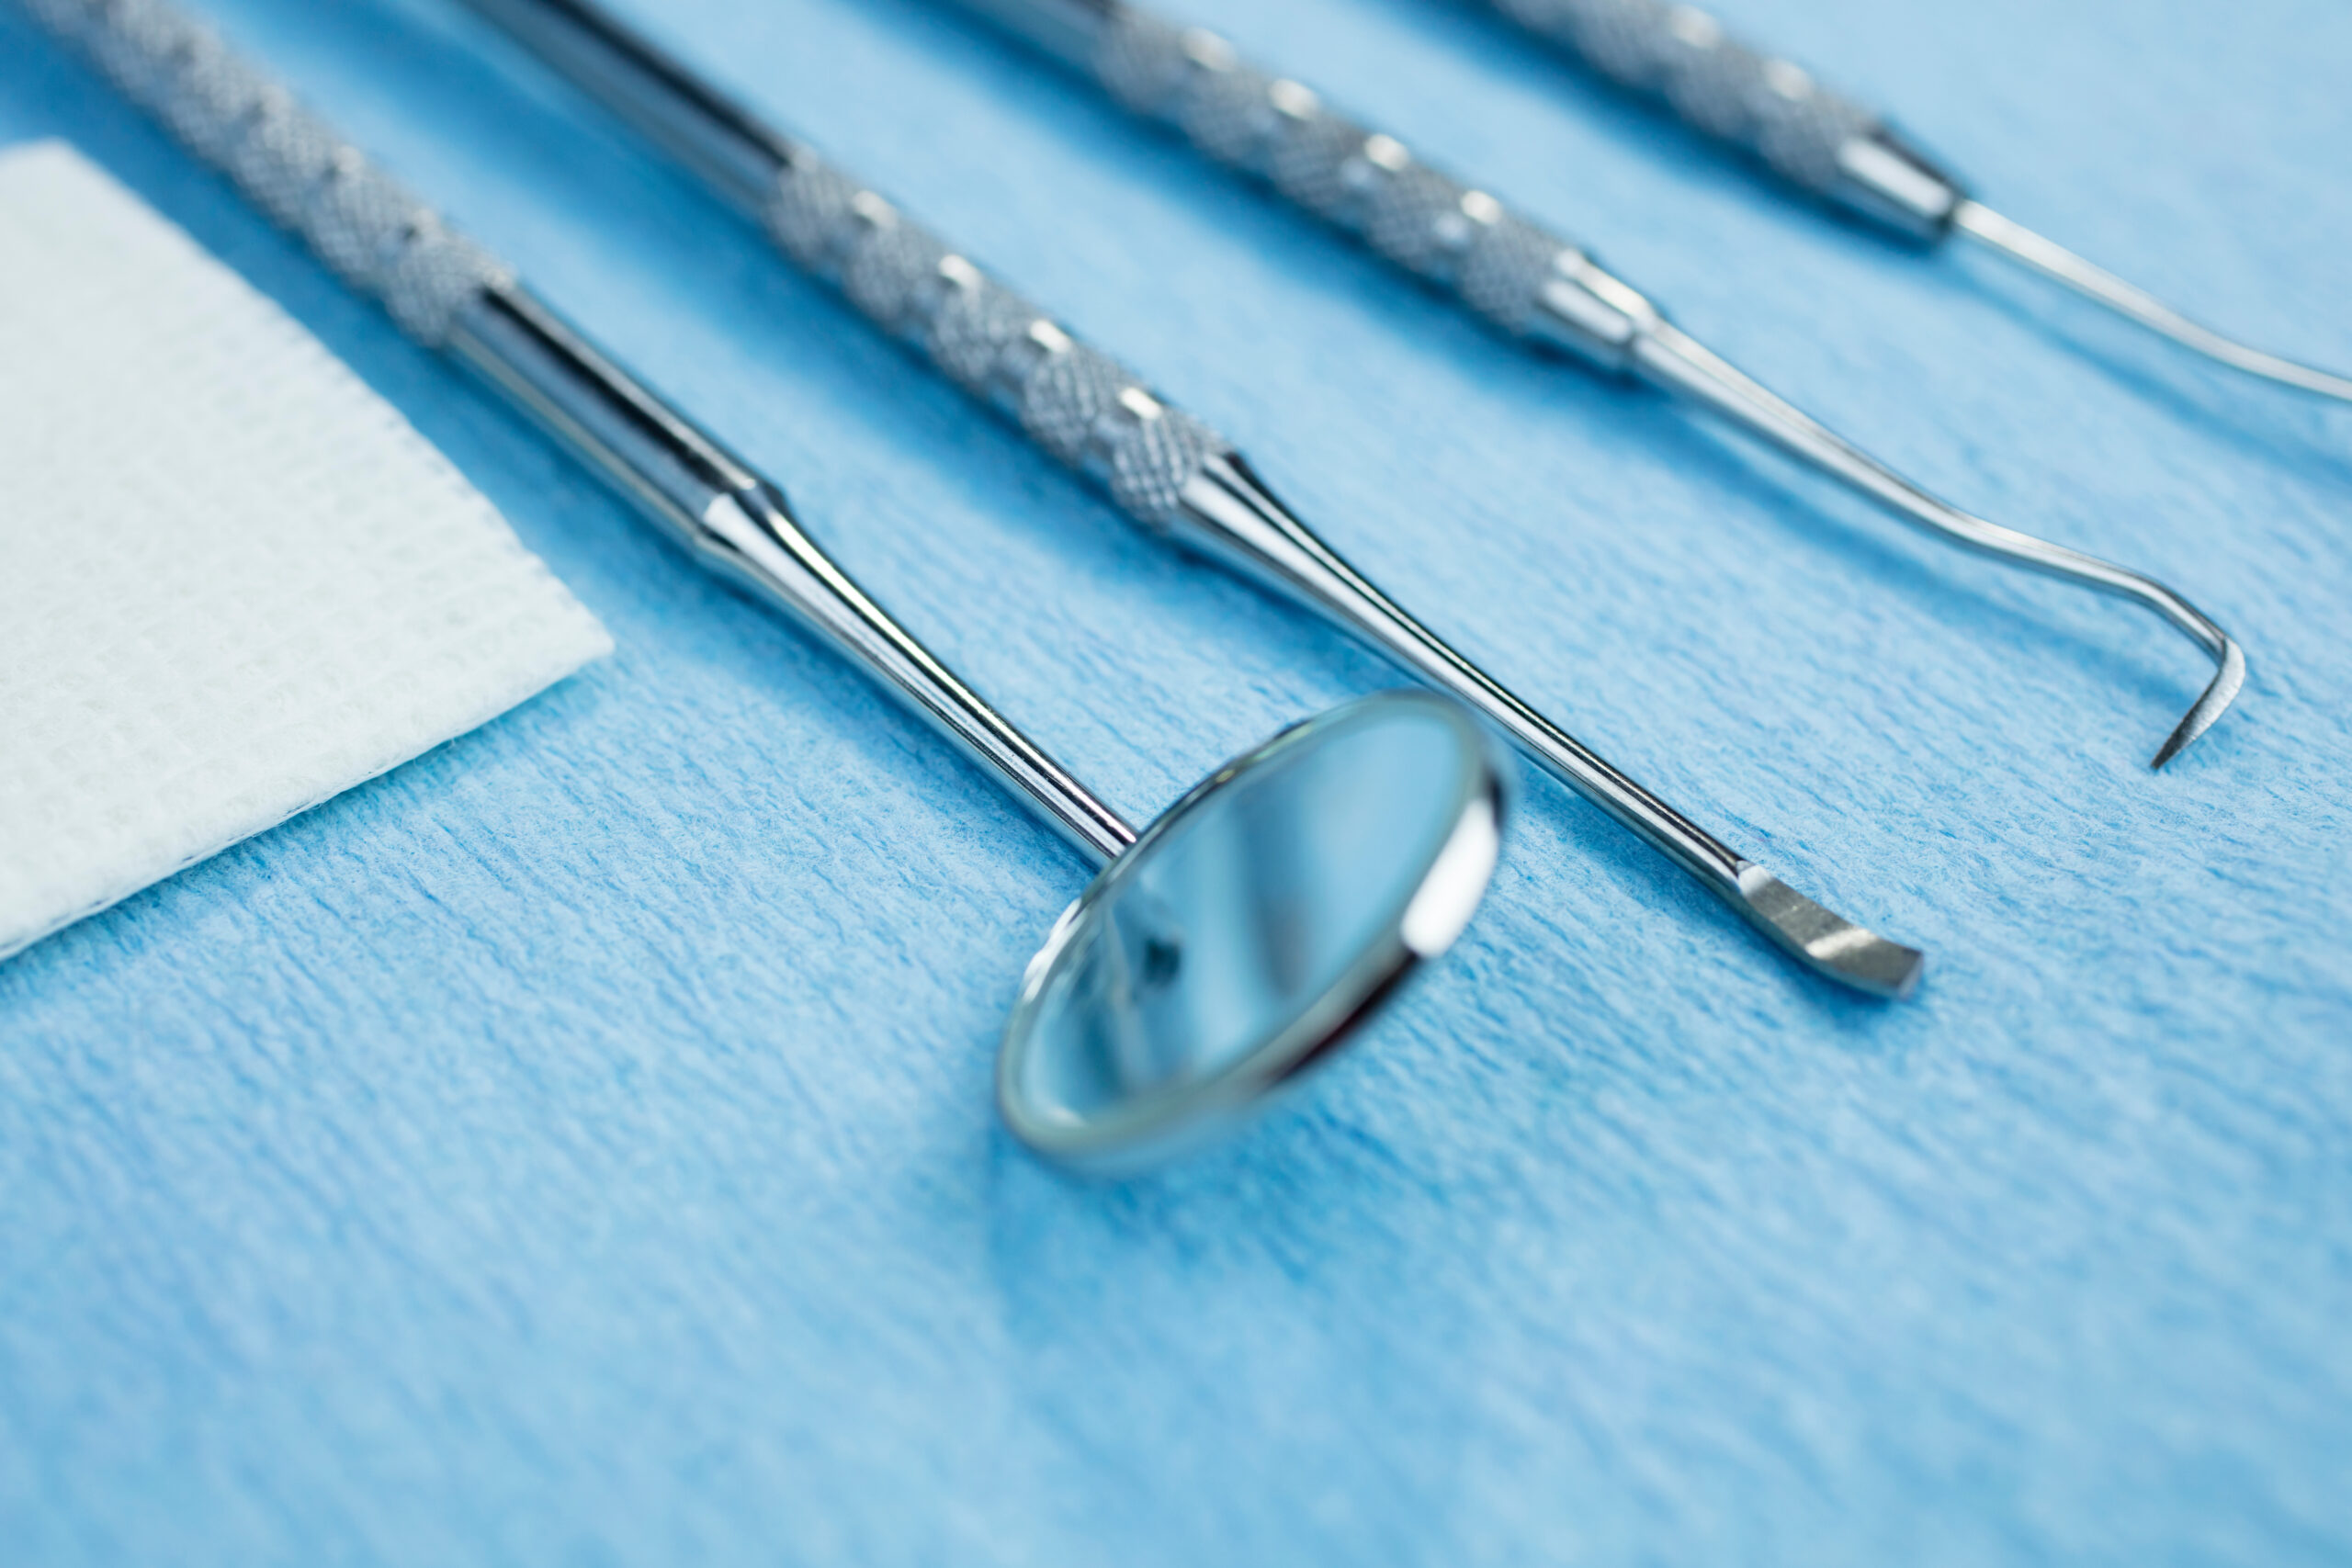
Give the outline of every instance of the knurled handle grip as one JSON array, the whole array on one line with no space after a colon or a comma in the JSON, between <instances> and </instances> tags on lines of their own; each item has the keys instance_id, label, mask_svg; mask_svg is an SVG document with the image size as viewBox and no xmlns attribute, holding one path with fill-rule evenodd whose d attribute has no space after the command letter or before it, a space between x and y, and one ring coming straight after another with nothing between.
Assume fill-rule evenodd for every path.
<instances>
[{"instance_id":1,"label":"knurled handle grip","mask_svg":"<svg viewBox=\"0 0 2352 1568\"><path fill-rule=\"evenodd\" d=\"M1175 127L1206 155L1261 178L1291 201L1359 238L1379 254L1453 293L1473 310L1514 335L1531 330L1541 291L1566 260L1572 270L1584 254L1576 245L1505 207L1498 198L1419 162L1394 137L1372 130L1328 108L1309 88L1247 64L1227 40L1204 29L1185 28L1124 6L1113 15L1098 38L1091 68L1117 100L1142 115Z\"/></svg>"},{"instance_id":2,"label":"knurled handle grip","mask_svg":"<svg viewBox=\"0 0 2352 1568\"><path fill-rule=\"evenodd\" d=\"M1880 115L1826 88L1795 63L1758 52L1727 33L1714 17L1693 6L1659 0L1486 0L1506 17L1562 48L1617 84L1661 102L1693 129L1751 153L1795 184L1824 197L1836 197L1841 181L1840 149L1879 127Z\"/></svg>"},{"instance_id":3,"label":"knurled handle grip","mask_svg":"<svg viewBox=\"0 0 2352 1568\"><path fill-rule=\"evenodd\" d=\"M1100 482L1122 510L1151 528L1164 527L1177 510L1186 485L1210 459L1232 449L1221 435L1150 392L1134 373L1080 341L1014 292L993 280L937 236L906 219L888 201L802 148L796 148L770 194L763 219L772 239L797 265L833 284L859 310L889 333L919 348L952 381L1010 415L1046 453Z\"/></svg>"},{"instance_id":4,"label":"knurled handle grip","mask_svg":"<svg viewBox=\"0 0 2352 1568\"><path fill-rule=\"evenodd\" d=\"M380 302L404 332L427 347L443 347L457 315L482 290L512 280L505 266L443 223L438 215L294 101L281 85L227 49L217 35L165 0L23 0L34 17L59 39L81 49L126 96L150 111L199 158L228 175L271 219L300 236L321 260L355 288Z\"/></svg>"}]
</instances>

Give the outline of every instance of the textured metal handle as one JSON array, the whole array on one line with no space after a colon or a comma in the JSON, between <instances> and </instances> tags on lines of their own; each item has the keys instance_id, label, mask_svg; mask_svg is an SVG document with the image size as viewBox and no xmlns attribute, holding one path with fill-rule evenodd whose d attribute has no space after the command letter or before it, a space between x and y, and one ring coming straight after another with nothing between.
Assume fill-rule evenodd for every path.
<instances>
[{"instance_id":1,"label":"textured metal handle","mask_svg":"<svg viewBox=\"0 0 2352 1568\"><path fill-rule=\"evenodd\" d=\"M1965 190L1930 157L1895 131L1881 114L1824 87L1802 66L1761 53L1729 34L1713 16L1690 6L1661 0L1485 0L1495 9L1622 85L1662 102L1689 126L1757 157L1798 186L1916 239L1933 241L1947 231Z\"/></svg>"},{"instance_id":2,"label":"textured metal handle","mask_svg":"<svg viewBox=\"0 0 2352 1568\"><path fill-rule=\"evenodd\" d=\"M1819 195L1836 197L1842 180L1839 152L1849 141L1871 134L1881 119L1874 112L1820 85L1810 73L1791 62L1761 54L1728 34L1714 17L1692 6L1658 0L1487 0L1497 11L1564 48L1621 85L1659 99L1692 128L1760 157L1781 175Z\"/></svg>"},{"instance_id":3,"label":"textured metal handle","mask_svg":"<svg viewBox=\"0 0 2352 1568\"><path fill-rule=\"evenodd\" d=\"M990 278L933 234L901 216L889 201L797 147L777 178L763 218L773 239L795 262L837 287L860 310L888 332L918 346L952 380L1008 413L1049 454L1101 482L1122 509L1148 526L1163 529L1176 513L1185 486L1210 458L1231 449L1222 436L1148 391L1138 378L1114 360L1080 342L1021 297Z\"/></svg>"},{"instance_id":4,"label":"textured metal handle","mask_svg":"<svg viewBox=\"0 0 2352 1568\"><path fill-rule=\"evenodd\" d=\"M883 330L918 348L952 380L1013 420L1052 456L1098 481L1130 516L1157 531L1170 525L1186 485L1229 446L1220 435L1154 396L1132 372L1087 345L816 152L732 103L665 52L588 0L464 0L702 178L713 193L760 223L789 260L834 287Z\"/></svg>"},{"instance_id":5,"label":"textured metal handle","mask_svg":"<svg viewBox=\"0 0 2352 1568\"><path fill-rule=\"evenodd\" d=\"M23 0L36 18L62 39L83 48L114 83L292 231L356 289L379 300L410 335L474 370L645 513L675 534L699 561L791 615L994 773L1098 866L1136 842L1136 832L959 680L865 593L798 527L780 491L541 305L497 261L446 228L435 214L167 0Z\"/></svg>"},{"instance_id":6,"label":"textured metal handle","mask_svg":"<svg viewBox=\"0 0 2352 1568\"><path fill-rule=\"evenodd\" d=\"M272 220L300 235L322 261L356 289L379 300L405 333L428 347L442 347L458 315L482 290L512 280L507 268L442 222L436 213L297 104L286 91L229 51L212 31L161 0L24 0L33 16L56 36L81 48L124 94L151 112L198 156L226 173Z\"/></svg>"},{"instance_id":7,"label":"textured metal handle","mask_svg":"<svg viewBox=\"0 0 2352 1568\"><path fill-rule=\"evenodd\" d=\"M1506 208L1501 201L1418 161L1400 141L1333 112L1306 86L1252 67L1223 38L1122 6L1099 34L1091 65L1111 94L1135 111L1179 129L1205 154L1261 178L1301 207L1356 235L1387 258L1454 293L1476 313L1515 335L1537 330L1543 289L1556 276L1579 270L1585 258L1577 247Z\"/></svg>"}]
</instances>

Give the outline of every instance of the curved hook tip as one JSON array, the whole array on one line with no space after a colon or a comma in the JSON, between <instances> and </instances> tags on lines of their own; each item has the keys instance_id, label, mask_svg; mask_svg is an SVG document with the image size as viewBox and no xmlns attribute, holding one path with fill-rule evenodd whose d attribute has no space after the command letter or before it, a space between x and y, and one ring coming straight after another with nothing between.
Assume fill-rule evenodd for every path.
<instances>
[{"instance_id":1,"label":"curved hook tip","mask_svg":"<svg viewBox=\"0 0 2352 1568\"><path fill-rule=\"evenodd\" d=\"M2161 770L2215 724L2238 696L2246 678L2247 667L2244 653L2234 641L2225 637L2217 674L2152 760L2151 770Z\"/></svg>"}]
</instances>

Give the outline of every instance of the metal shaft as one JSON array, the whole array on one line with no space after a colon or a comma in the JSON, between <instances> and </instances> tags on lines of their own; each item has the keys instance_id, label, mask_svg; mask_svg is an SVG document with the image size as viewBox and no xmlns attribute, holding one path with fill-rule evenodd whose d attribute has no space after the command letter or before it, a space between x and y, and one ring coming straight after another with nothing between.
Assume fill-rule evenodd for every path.
<instances>
[{"instance_id":1,"label":"metal shaft","mask_svg":"<svg viewBox=\"0 0 2352 1568\"><path fill-rule=\"evenodd\" d=\"M1890 127L1887 116L1826 87L1804 68L1744 43L1702 9L1672 0L1483 0L1487 5L1622 86L1653 99L1700 133L1740 150L1791 184L1912 240L1933 243L1955 234L1973 240L2197 354L2242 372L2318 396L2352 402L2352 379L2231 339L1969 197L1962 183ZM1107 0L973 0L994 14L1028 9L1066 18L1072 10L1107 11Z\"/></svg>"},{"instance_id":2,"label":"metal shaft","mask_svg":"<svg viewBox=\"0 0 2352 1568\"><path fill-rule=\"evenodd\" d=\"M2072 252L1973 199L1962 197L1953 207L1950 231L1969 238L2180 345L2231 368L2304 392L2352 403L2352 378L2251 346L2226 336Z\"/></svg>"},{"instance_id":3,"label":"metal shaft","mask_svg":"<svg viewBox=\"0 0 2352 1568\"><path fill-rule=\"evenodd\" d=\"M524 288L508 283L487 290L455 318L447 351L504 393L688 548L700 563L786 613L882 683L968 756L991 772L1098 868L1136 842L1137 832L961 681L865 592L798 527L781 491L601 355Z\"/></svg>"},{"instance_id":4,"label":"metal shaft","mask_svg":"<svg viewBox=\"0 0 2352 1568\"><path fill-rule=\"evenodd\" d=\"M709 567L781 609L883 684L1002 782L1097 866L1107 863L1136 840L1136 832L975 694L871 599L797 526L780 491L603 355L514 280L509 269L445 226L435 212L377 168L261 72L229 51L216 35L164 0L27 0L35 17L62 39L84 50L113 81L356 288L382 302L411 337L454 358L503 392Z\"/></svg>"},{"instance_id":5,"label":"metal shaft","mask_svg":"<svg viewBox=\"0 0 2352 1568\"><path fill-rule=\"evenodd\" d=\"M1929 493L1780 400L1670 324L1655 304L1576 246L1478 189L1419 161L1400 141L1338 114L1304 84L1252 67L1217 34L1169 22L1125 0L956 0L1085 74L1134 112L1180 130L1203 153L1255 178L1463 304L1470 311L1520 342L1565 353L1600 370L1681 393L1855 489L1902 520L1972 550L2139 604L2181 631L2215 660L2215 673L2154 758L2160 768L2212 724L2243 686L2245 658L2233 641L2181 595L2143 574L1975 517ZM1781 159L1826 169L1854 152L1846 117L1789 112L1769 141ZM1913 168L1906 149L1872 130L1862 161L1885 190L1932 199L1896 175Z\"/></svg>"},{"instance_id":6,"label":"metal shaft","mask_svg":"<svg viewBox=\"0 0 2352 1568\"><path fill-rule=\"evenodd\" d=\"M1137 378L992 280L942 241L905 220L888 201L826 164L810 147L764 124L587 0L466 0L663 148L806 268L832 281L882 328L922 350L941 371L1014 419L1050 453L1097 479L1135 520L1331 618L1421 680L1470 702L1517 742L1522 751L1694 875L1785 950L1824 975L1875 994L1904 994L1916 981L1922 957L1815 904L1658 799L1497 682L1385 595L1278 502L1223 438L1148 390Z\"/></svg>"}]
</instances>

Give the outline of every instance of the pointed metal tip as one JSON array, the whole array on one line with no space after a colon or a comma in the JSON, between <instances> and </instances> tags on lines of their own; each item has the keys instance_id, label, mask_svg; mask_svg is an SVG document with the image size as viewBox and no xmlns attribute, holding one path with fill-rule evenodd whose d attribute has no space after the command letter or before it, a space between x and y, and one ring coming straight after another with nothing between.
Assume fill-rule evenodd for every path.
<instances>
[{"instance_id":1,"label":"pointed metal tip","mask_svg":"<svg viewBox=\"0 0 2352 1568\"><path fill-rule=\"evenodd\" d=\"M1766 868L1749 862L1739 873L1737 908L1749 920L1815 972L1867 995L1903 1000L1914 993L1926 967L1926 953L1884 938L1836 914L1790 887Z\"/></svg>"},{"instance_id":2,"label":"pointed metal tip","mask_svg":"<svg viewBox=\"0 0 2352 1568\"><path fill-rule=\"evenodd\" d=\"M2242 650L2234 641L2224 637L2217 674L2161 748L2150 764L2152 770L2161 770L2206 732L2233 704L2246 680L2247 665Z\"/></svg>"}]
</instances>

